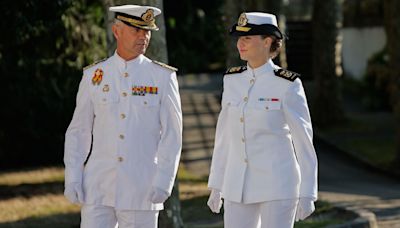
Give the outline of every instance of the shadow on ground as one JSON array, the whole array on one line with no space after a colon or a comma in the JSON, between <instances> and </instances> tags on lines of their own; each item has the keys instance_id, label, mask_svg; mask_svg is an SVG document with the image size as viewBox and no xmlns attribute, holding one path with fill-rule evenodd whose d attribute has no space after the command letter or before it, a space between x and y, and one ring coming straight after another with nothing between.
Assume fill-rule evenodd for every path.
<instances>
[{"instance_id":1,"label":"shadow on ground","mask_svg":"<svg viewBox=\"0 0 400 228\"><path fill-rule=\"evenodd\" d=\"M70 213L68 214L57 214L49 216L39 217L34 217L16 221L12 222L0 223L0 228L39 228L37 227L44 228L55 228L53 227L62 228L79 228L80 224L80 217L79 213Z\"/></svg>"}]
</instances>

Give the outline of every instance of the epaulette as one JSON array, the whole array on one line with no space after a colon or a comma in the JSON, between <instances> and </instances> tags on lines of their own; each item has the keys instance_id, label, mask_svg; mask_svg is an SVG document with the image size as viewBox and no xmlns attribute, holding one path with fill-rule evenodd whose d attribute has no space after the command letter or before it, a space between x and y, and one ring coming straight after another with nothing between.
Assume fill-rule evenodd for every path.
<instances>
[{"instance_id":1,"label":"epaulette","mask_svg":"<svg viewBox=\"0 0 400 228\"><path fill-rule=\"evenodd\" d=\"M178 69L174 67L168 65L164 63L153 60L152 61L152 62L165 68L169 69L173 71L178 71Z\"/></svg>"},{"instance_id":2,"label":"epaulette","mask_svg":"<svg viewBox=\"0 0 400 228\"><path fill-rule=\"evenodd\" d=\"M85 70L97 64L106 60L108 58L106 58L96 61L93 63L89 65L84 67L83 70Z\"/></svg>"},{"instance_id":3,"label":"epaulette","mask_svg":"<svg viewBox=\"0 0 400 228\"><path fill-rule=\"evenodd\" d=\"M236 67L232 67L228 69L227 70L224 74L224 75L229 74L241 73L242 72L246 70L247 70L247 66L240 66Z\"/></svg>"},{"instance_id":4,"label":"epaulette","mask_svg":"<svg viewBox=\"0 0 400 228\"><path fill-rule=\"evenodd\" d=\"M274 72L276 76L280 77L293 82L296 78L300 77L300 74L299 74L295 72L290 71L283 69L275 69Z\"/></svg>"}]
</instances>

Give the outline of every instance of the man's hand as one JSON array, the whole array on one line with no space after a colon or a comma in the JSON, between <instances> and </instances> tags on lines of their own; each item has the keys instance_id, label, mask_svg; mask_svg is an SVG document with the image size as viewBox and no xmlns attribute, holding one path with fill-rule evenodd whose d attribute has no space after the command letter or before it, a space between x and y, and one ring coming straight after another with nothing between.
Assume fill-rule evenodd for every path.
<instances>
[{"instance_id":1,"label":"man's hand","mask_svg":"<svg viewBox=\"0 0 400 228\"><path fill-rule=\"evenodd\" d=\"M153 187L150 195L150 199L152 203L156 204L160 203L164 203L167 199L169 196L169 194L165 191L159 188L155 187Z\"/></svg>"},{"instance_id":2,"label":"man's hand","mask_svg":"<svg viewBox=\"0 0 400 228\"><path fill-rule=\"evenodd\" d=\"M306 198L306 197L304 198L300 198L298 203L298 207L297 207L295 220L296 222L302 220L303 220L309 216L314 212L315 208L313 200L310 198Z\"/></svg>"},{"instance_id":3,"label":"man's hand","mask_svg":"<svg viewBox=\"0 0 400 228\"><path fill-rule=\"evenodd\" d=\"M69 184L68 184L65 186L64 195L70 202L75 204L82 203L83 203L84 200L82 187L80 182L74 182Z\"/></svg>"},{"instance_id":4,"label":"man's hand","mask_svg":"<svg viewBox=\"0 0 400 228\"><path fill-rule=\"evenodd\" d=\"M211 210L212 212L216 213L220 213L220 210L222 206L222 198L220 190L214 189L212 189L207 204Z\"/></svg>"}]
</instances>

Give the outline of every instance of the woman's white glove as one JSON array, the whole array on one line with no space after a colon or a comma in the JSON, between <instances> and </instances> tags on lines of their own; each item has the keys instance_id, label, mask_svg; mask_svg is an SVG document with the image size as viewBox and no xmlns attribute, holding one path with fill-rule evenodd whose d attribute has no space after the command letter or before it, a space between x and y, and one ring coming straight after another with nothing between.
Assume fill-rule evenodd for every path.
<instances>
[{"instance_id":1,"label":"woman's white glove","mask_svg":"<svg viewBox=\"0 0 400 228\"><path fill-rule=\"evenodd\" d=\"M312 214L315 210L314 201L310 198L303 197L305 198L300 198L298 204L296 212L295 220L296 222L302 220L303 220Z\"/></svg>"},{"instance_id":2,"label":"woman's white glove","mask_svg":"<svg viewBox=\"0 0 400 228\"><path fill-rule=\"evenodd\" d=\"M222 195L220 190L216 189L212 189L207 204L211 210L212 212L216 213L220 213L220 210L222 206Z\"/></svg>"},{"instance_id":3,"label":"woman's white glove","mask_svg":"<svg viewBox=\"0 0 400 228\"><path fill-rule=\"evenodd\" d=\"M81 183L77 182L74 182L70 183L65 186L64 195L70 202L75 204L82 203L83 203L84 199L83 194Z\"/></svg>"},{"instance_id":4,"label":"woman's white glove","mask_svg":"<svg viewBox=\"0 0 400 228\"><path fill-rule=\"evenodd\" d=\"M169 194L165 191L157 187L153 187L152 190L150 197L151 202L155 204L164 203L167 199L169 196Z\"/></svg>"}]
</instances>

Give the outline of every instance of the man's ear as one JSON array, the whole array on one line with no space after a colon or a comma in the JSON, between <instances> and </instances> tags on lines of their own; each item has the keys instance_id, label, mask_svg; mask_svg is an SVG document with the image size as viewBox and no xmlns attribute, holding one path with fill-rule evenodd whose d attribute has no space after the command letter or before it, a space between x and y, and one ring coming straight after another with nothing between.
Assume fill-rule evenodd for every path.
<instances>
[{"instance_id":1,"label":"man's ear","mask_svg":"<svg viewBox=\"0 0 400 228\"><path fill-rule=\"evenodd\" d=\"M112 31L115 38L116 39L118 40L119 36L119 30L120 32L119 27L117 24L113 24L112 27Z\"/></svg>"}]
</instances>

